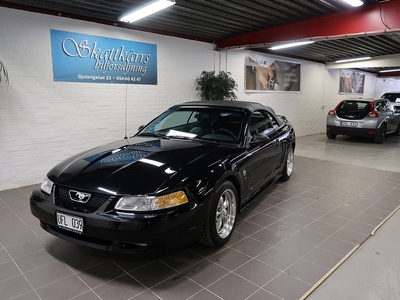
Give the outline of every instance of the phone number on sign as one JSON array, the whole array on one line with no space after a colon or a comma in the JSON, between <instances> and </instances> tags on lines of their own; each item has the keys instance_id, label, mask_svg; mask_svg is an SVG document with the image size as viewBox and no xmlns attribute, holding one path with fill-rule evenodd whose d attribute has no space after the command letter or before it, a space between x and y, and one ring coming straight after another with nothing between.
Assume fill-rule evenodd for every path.
<instances>
[{"instance_id":1,"label":"phone number on sign","mask_svg":"<svg viewBox=\"0 0 400 300\"><path fill-rule=\"evenodd\" d=\"M141 81L141 77L136 77L120 76L113 77L111 76L106 76L106 80L110 80L125 81Z\"/></svg>"},{"instance_id":2,"label":"phone number on sign","mask_svg":"<svg viewBox=\"0 0 400 300\"><path fill-rule=\"evenodd\" d=\"M84 80L97 80L116 81L124 81L126 82L131 81L129 82L141 81L141 77L137 77L121 76L108 76L90 75L85 75L79 74L78 77L79 79Z\"/></svg>"}]
</instances>

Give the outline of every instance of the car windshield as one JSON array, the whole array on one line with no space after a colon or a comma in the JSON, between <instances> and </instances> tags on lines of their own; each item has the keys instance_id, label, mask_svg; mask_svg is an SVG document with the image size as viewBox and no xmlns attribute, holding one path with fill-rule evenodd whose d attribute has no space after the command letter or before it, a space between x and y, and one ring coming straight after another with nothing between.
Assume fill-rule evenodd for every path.
<instances>
[{"instance_id":1,"label":"car windshield","mask_svg":"<svg viewBox=\"0 0 400 300\"><path fill-rule=\"evenodd\" d=\"M383 98L387 99L391 102L400 103L400 93L388 93L384 94L381 98Z\"/></svg>"},{"instance_id":2,"label":"car windshield","mask_svg":"<svg viewBox=\"0 0 400 300\"><path fill-rule=\"evenodd\" d=\"M213 107L209 108L194 108L180 107L180 108L168 110L150 123L144 129L139 132L138 136L148 135L171 138L188 139L199 139L217 142L237 143L242 139L245 119L244 111L228 108L217 108Z\"/></svg>"}]
</instances>

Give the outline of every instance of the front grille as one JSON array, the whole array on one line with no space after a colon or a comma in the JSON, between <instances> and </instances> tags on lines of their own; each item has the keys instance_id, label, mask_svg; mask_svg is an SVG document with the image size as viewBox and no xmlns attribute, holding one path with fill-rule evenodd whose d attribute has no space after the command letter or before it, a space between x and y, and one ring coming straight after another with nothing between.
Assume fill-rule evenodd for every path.
<instances>
[{"instance_id":1,"label":"front grille","mask_svg":"<svg viewBox=\"0 0 400 300\"><path fill-rule=\"evenodd\" d=\"M90 213L94 212L106 202L113 199L115 197L100 193L91 193L90 192L91 196L87 203L82 203L71 200L68 192L72 189L61 186L56 186L55 191L54 199L57 206L61 206L69 209L76 210L83 212Z\"/></svg>"}]
</instances>

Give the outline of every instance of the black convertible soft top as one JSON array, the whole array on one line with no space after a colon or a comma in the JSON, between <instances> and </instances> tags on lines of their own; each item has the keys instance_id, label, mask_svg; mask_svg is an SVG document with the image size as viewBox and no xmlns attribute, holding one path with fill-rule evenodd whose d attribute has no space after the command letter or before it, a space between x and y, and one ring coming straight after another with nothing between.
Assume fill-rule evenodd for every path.
<instances>
[{"instance_id":1,"label":"black convertible soft top","mask_svg":"<svg viewBox=\"0 0 400 300\"><path fill-rule=\"evenodd\" d=\"M243 109L247 110L251 112L262 109L262 110L266 110L276 115L274 110L271 107L260 104L261 103L246 101L226 101L219 100L215 101L192 101L179 104L175 105L170 108L173 108L187 106L191 106L214 107L223 107L232 108Z\"/></svg>"}]
</instances>

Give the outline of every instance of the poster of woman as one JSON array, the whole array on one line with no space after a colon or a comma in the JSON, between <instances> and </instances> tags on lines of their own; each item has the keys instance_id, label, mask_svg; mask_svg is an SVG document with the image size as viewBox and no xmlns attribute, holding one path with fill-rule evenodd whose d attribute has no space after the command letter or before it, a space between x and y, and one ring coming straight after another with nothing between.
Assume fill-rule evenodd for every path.
<instances>
[{"instance_id":1,"label":"poster of woman","mask_svg":"<svg viewBox=\"0 0 400 300\"><path fill-rule=\"evenodd\" d=\"M245 62L245 88L247 92L256 91L300 91L300 64L292 63L283 61L273 60L269 61L265 59L255 59L250 57L246 57Z\"/></svg>"},{"instance_id":2,"label":"poster of woman","mask_svg":"<svg viewBox=\"0 0 400 300\"><path fill-rule=\"evenodd\" d=\"M340 75L339 94L363 94L364 90L364 88L365 74L345 69L341 69L340 71Z\"/></svg>"}]
</instances>

